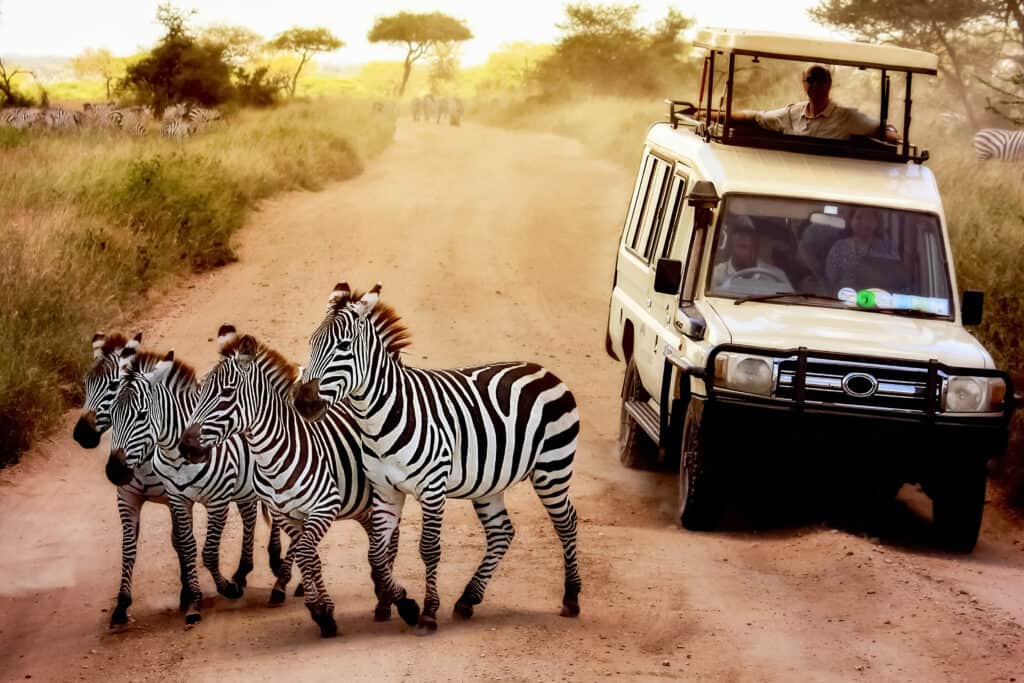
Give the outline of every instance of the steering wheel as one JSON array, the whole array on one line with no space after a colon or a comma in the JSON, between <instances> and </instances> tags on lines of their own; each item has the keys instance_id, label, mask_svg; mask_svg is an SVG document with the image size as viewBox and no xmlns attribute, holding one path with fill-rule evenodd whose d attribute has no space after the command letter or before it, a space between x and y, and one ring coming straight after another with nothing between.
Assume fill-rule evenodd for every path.
<instances>
[{"instance_id":1,"label":"steering wheel","mask_svg":"<svg viewBox=\"0 0 1024 683\"><path fill-rule=\"evenodd\" d=\"M721 283L718 287L728 289L734 280L744 280L759 279L763 276L770 280L785 286L792 288L791 284L785 276L768 269L759 267L752 267L738 270Z\"/></svg>"}]
</instances>

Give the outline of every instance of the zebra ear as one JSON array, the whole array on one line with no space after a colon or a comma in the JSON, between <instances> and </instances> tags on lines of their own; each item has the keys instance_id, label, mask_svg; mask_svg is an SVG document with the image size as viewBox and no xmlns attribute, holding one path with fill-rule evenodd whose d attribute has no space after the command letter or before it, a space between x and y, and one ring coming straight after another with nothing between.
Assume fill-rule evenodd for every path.
<instances>
[{"instance_id":1,"label":"zebra ear","mask_svg":"<svg viewBox=\"0 0 1024 683\"><path fill-rule=\"evenodd\" d=\"M223 351L225 347L237 338L237 329L232 325L225 323L218 328L217 339L219 350Z\"/></svg>"},{"instance_id":2,"label":"zebra ear","mask_svg":"<svg viewBox=\"0 0 1024 683\"><path fill-rule=\"evenodd\" d=\"M153 371L146 375L147 379L153 382L163 382L170 372L174 364L174 351L170 350L161 361L157 363Z\"/></svg>"},{"instance_id":3,"label":"zebra ear","mask_svg":"<svg viewBox=\"0 0 1024 683\"><path fill-rule=\"evenodd\" d=\"M101 331L99 331L94 334L91 343L94 361L99 362L104 356L103 348L105 341L105 334Z\"/></svg>"},{"instance_id":4,"label":"zebra ear","mask_svg":"<svg viewBox=\"0 0 1024 683\"><path fill-rule=\"evenodd\" d=\"M250 335L244 335L240 340L237 348L236 361L242 370L248 370L258 350L257 343L254 337Z\"/></svg>"},{"instance_id":5,"label":"zebra ear","mask_svg":"<svg viewBox=\"0 0 1024 683\"><path fill-rule=\"evenodd\" d=\"M335 310L339 304L343 304L350 300L351 296L351 291L347 282L341 282L336 284L329 298L327 309L329 313Z\"/></svg>"},{"instance_id":6,"label":"zebra ear","mask_svg":"<svg viewBox=\"0 0 1024 683\"><path fill-rule=\"evenodd\" d=\"M373 310L379 301L382 285L378 282L370 291L363 295L361 299L355 304L354 308L360 318L365 319Z\"/></svg>"}]
</instances>

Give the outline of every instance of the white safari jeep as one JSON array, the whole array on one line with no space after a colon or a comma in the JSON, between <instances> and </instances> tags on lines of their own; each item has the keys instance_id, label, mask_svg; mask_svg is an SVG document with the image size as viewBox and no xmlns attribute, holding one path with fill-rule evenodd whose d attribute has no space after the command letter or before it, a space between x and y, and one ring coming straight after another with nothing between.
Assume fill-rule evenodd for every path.
<instances>
[{"instance_id":1,"label":"white safari jeep","mask_svg":"<svg viewBox=\"0 0 1024 683\"><path fill-rule=\"evenodd\" d=\"M704 30L695 43L707 51L698 103L669 101L669 120L650 127L619 245L608 321L607 352L625 363L619 447L622 463L635 467L679 461L679 517L684 528L703 530L716 526L729 469L748 457L785 463L797 457L843 462L876 490L894 494L904 482L920 483L931 498L937 537L952 550L971 551L977 540L985 497L986 461L1004 450L1015 397L1009 376L995 368L991 355L963 326L981 322L982 293L958 293L942 203L934 178L923 164L929 155L909 143L912 78L936 73L937 59L932 54L891 47L759 33ZM894 104L903 139L893 144L870 137L835 140L781 134L735 118L739 84L755 89L760 75L791 68L794 85L806 63L843 67L879 92L879 136L886 130L892 86L903 86L903 101Z\"/></svg>"}]
</instances>

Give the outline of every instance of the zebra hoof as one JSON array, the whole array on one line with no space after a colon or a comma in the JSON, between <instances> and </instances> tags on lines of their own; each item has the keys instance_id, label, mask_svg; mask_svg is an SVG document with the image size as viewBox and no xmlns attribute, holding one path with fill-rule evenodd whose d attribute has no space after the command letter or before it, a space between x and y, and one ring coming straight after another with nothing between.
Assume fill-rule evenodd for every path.
<instances>
[{"instance_id":1,"label":"zebra hoof","mask_svg":"<svg viewBox=\"0 0 1024 683\"><path fill-rule=\"evenodd\" d=\"M191 594L188 590L183 588L180 594L179 599L179 611L186 612L191 604Z\"/></svg>"},{"instance_id":2,"label":"zebra hoof","mask_svg":"<svg viewBox=\"0 0 1024 683\"><path fill-rule=\"evenodd\" d=\"M391 610L390 606L377 606L374 611L374 622L386 622L390 620L391 616Z\"/></svg>"},{"instance_id":3,"label":"zebra hoof","mask_svg":"<svg viewBox=\"0 0 1024 683\"><path fill-rule=\"evenodd\" d=\"M269 606L276 607L283 605L286 599L286 593L282 590L275 588L271 591L269 602Z\"/></svg>"},{"instance_id":4,"label":"zebra hoof","mask_svg":"<svg viewBox=\"0 0 1024 683\"><path fill-rule=\"evenodd\" d=\"M128 624L127 608L131 605L132 601L131 597L126 595L119 595L116 608L112 611L110 622L110 628L114 628Z\"/></svg>"},{"instance_id":5,"label":"zebra hoof","mask_svg":"<svg viewBox=\"0 0 1024 683\"><path fill-rule=\"evenodd\" d=\"M333 616L333 608L317 606L306 604L313 619L319 627L322 638L330 638L338 635L337 625Z\"/></svg>"},{"instance_id":6,"label":"zebra hoof","mask_svg":"<svg viewBox=\"0 0 1024 683\"><path fill-rule=\"evenodd\" d=\"M579 602L570 602L566 601L563 605L560 616L570 618L578 617L580 613Z\"/></svg>"},{"instance_id":7,"label":"zebra hoof","mask_svg":"<svg viewBox=\"0 0 1024 683\"><path fill-rule=\"evenodd\" d=\"M234 582L228 582L223 586L218 588L218 593L227 598L232 599L238 599L242 597L244 593L243 588Z\"/></svg>"},{"instance_id":8,"label":"zebra hoof","mask_svg":"<svg viewBox=\"0 0 1024 683\"><path fill-rule=\"evenodd\" d=\"M421 636L430 635L436 633L437 629L437 623L435 617L427 615L421 615L417 624L416 635Z\"/></svg>"},{"instance_id":9,"label":"zebra hoof","mask_svg":"<svg viewBox=\"0 0 1024 683\"><path fill-rule=\"evenodd\" d=\"M185 622L187 626L195 625L200 622L202 618L201 614L197 611L186 614L185 618Z\"/></svg>"},{"instance_id":10,"label":"zebra hoof","mask_svg":"<svg viewBox=\"0 0 1024 683\"><path fill-rule=\"evenodd\" d=\"M239 567L232 577L233 582L243 589L247 586L247 576L252 571L252 567Z\"/></svg>"},{"instance_id":11,"label":"zebra hoof","mask_svg":"<svg viewBox=\"0 0 1024 683\"><path fill-rule=\"evenodd\" d=\"M453 612L454 616L466 619L471 619L474 613L474 607L472 604L457 602L454 607Z\"/></svg>"},{"instance_id":12,"label":"zebra hoof","mask_svg":"<svg viewBox=\"0 0 1024 683\"><path fill-rule=\"evenodd\" d=\"M401 598L395 603L400 616L406 624L413 626L418 624L420 617L420 608L417 602L410 598Z\"/></svg>"},{"instance_id":13,"label":"zebra hoof","mask_svg":"<svg viewBox=\"0 0 1024 683\"><path fill-rule=\"evenodd\" d=\"M304 585L300 582L296 587L293 593L293 597L303 597L305 594L304 589Z\"/></svg>"}]
</instances>

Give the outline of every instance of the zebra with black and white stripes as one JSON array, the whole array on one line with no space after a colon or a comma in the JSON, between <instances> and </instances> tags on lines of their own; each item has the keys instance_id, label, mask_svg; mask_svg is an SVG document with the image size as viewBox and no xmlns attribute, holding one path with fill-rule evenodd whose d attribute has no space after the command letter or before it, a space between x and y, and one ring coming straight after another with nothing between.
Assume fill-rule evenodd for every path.
<instances>
[{"instance_id":1,"label":"zebra with black and white stripes","mask_svg":"<svg viewBox=\"0 0 1024 683\"><path fill-rule=\"evenodd\" d=\"M253 488L253 462L246 442L240 435L227 440L215 450L205 463L191 464L180 456L177 446L199 394L199 384L191 367L175 359L172 350L149 372L140 371L129 348L121 361L121 384L111 410L111 459L132 470L149 465L163 486L172 517L174 545L189 586L189 600L186 610L186 625L201 621L200 607L202 596L196 566L196 543L193 531L192 507L197 502L207 507L207 529L202 558L214 581L218 593L231 599L241 598L253 565L254 530L258 515L258 499ZM243 522L242 550L237 570L230 581L221 573L219 559L220 541L231 502L236 505Z\"/></svg>"},{"instance_id":2,"label":"zebra with black and white stripes","mask_svg":"<svg viewBox=\"0 0 1024 683\"><path fill-rule=\"evenodd\" d=\"M1024 161L1024 130L1015 130L986 128L978 131L973 138L973 145L979 160Z\"/></svg>"},{"instance_id":3,"label":"zebra with black and white stripes","mask_svg":"<svg viewBox=\"0 0 1024 683\"><path fill-rule=\"evenodd\" d=\"M223 114L217 109L194 106L188 109L185 118L192 122L195 126L200 127L218 122L223 121Z\"/></svg>"},{"instance_id":4,"label":"zebra with black and white stripes","mask_svg":"<svg viewBox=\"0 0 1024 683\"><path fill-rule=\"evenodd\" d=\"M351 416L343 409L330 410L316 425L306 422L293 407L291 392L298 375L296 368L275 351L256 342L252 335L237 337L233 326L223 326L217 335L224 340L221 359L203 380L201 394L181 443L181 453L190 460L201 461L209 457L209 450L244 431L255 461L254 488L292 538L289 553L301 570L306 604L323 637L337 635L333 601L324 586L318 546L334 520L357 519L370 536L370 491L361 462L362 439ZM418 605L402 593L386 592L374 577L378 601L374 614L377 621L389 620L392 602L397 605L401 617L413 625L419 614ZM389 569L397 552L398 532L396 527L385 542L381 560Z\"/></svg>"},{"instance_id":5,"label":"zebra with black and white stripes","mask_svg":"<svg viewBox=\"0 0 1024 683\"><path fill-rule=\"evenodd\" d=\"M180 144L187 138L193 136L197 131L197 125L186 119L171 119L163 123L161 129L161 135L166 138L175 140Z\"/></svg>"},{"instance_id":6,"label":"zebra with black and white stripes","mask_svg":"<svg viewBox=\"0 0 1024 683\"><path fill-rule=\"evenodd\" d=\"M110 409L120 386L120 359L127 348L134 354L138 371L151 372L162 358L158 355L138 350L141 333L130 340L118 333L108 335L98 331L91 340L93 363L84 378L85 400L83 409L72 436L83 448L92 449L99 445L102 434L111 427ZM115 459L107 459L106 476L116 486L118 512L122 530L122 550L121 573L116 607L111 614L110 624L112 628L126 624L128 620L127 610L132 603L132 581L137 555L141 510L145 502L167 504L163 483L153 470L151 461L138 468L129 469ZM272 531L268 550L271 568L276 573L281 563L280 535L275 527ZM190 592L185 569L181 566L181 589L179 605L183 611L188 607Z\"/></svg>"},{"instance_id":7,"label":"zebra with black and white stripes","mask_svg":"<svg viewBox=\"0 0 1024 683\"><path fill-rule=\"evenodd\" d=\"M515 535L502 496L513 484L529 479L550 516L562 545L565 571L561 616L578 616L580 582L576 550L577 516L568 494L579 429L577 405L569 388L547 369L529 362L496 363L463 369L429 370L405 367L396 354L408 343L408 332L392 309L379 303L380 284L361 297L343 283L336 286L329 301L326 318L311 337L311 358L296 396L296 407L306 418L317 419L330 406L348 402L364 438L364 465L374 491L374 532L371 542L371 563L388 590L401 590L383 561L386 538L398 527L405 498L410 494L421 503L423 517L420 550L426 569L426 590L419 628L436 631L439 602L436 586L442 518L447 498L470 499L486 534L487 552L455 605L455 614L468 618L483 598L488 582Z\"/></svg>"}]
</instances>

